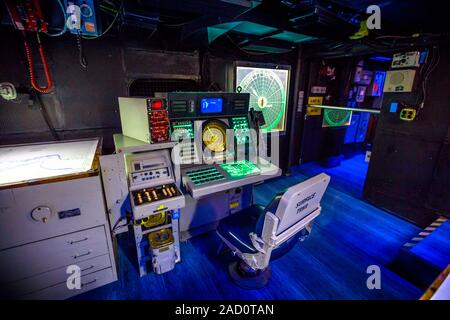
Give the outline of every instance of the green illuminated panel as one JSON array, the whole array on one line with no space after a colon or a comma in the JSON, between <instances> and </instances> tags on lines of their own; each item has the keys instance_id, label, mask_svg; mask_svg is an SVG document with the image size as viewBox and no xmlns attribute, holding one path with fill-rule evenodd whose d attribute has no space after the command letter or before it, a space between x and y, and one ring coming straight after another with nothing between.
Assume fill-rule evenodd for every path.
<instances>
[{"instance_id":1,"label":"green illuminated panel","mask_svg":"<svg viewBox=\"0 0 450 320\"><path fill-rule=\"evenodd\" d=\"M232 178L236 178L243 177L250 175L258 174L260 173L260 169L254 164L246 160L242 160L231 163L228 163L220 164L221 168L227 172Z\"/></svg>"},{"instance_id":2,"label":"green illuminated panel","mask_svg":"<svg viewBox=\"0 0 450 320\"><path fill-rule=\"evenodd\" d=\"M217 181L224 180L225 178L222 173L219 172L216 167L207 167L209 168L204 168L187 172L186 173L186 174L190 179L195 186L200 185L208 183L216 182Z\"/></svg>"},{"instance_id":3,"label":"green illuminated panel","mask_svg":"<svg viewBox=\"0 0 450 320\"><path fill-rule=\"evenodd\" d=\"M249 142L249 126L247 117L233 117L235 118L231 118L231 124L234 131L237 143L238 144L244 144Z\"/></svg>"},{"instance_id":4,"label":"green illuminated panel","mask_svg":"<svg viewBox=\"0 0 450 320\"><path fill-rule=\"evenodd\" d=\"M328 109L324 109L324 114L322 127L332 127L349 126L351 122L352 115L352 111L344 110Z\"/></svg>"},{"instance_id":5,"label":"green illuminated panel","mask_svg":"<svg viewBox=\"0 0 450 320\"><path fill-rule=\"evenodd\" d=\"M179 122L174 122L172 126L172 130L173 134L172 140L177 141L181 140L182 139L194 139L194 134L193 123L190 121L181 121Z\"/></svg>"}]
</instances>

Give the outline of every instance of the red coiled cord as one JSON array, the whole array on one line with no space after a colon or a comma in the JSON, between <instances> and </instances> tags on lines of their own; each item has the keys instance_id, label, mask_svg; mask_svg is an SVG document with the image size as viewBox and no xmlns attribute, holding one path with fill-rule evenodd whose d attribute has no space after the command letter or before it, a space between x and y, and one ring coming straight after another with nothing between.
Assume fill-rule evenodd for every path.
<instances>
[{"instance_id":1,"label":"red coiled cord","mask_svg":"<svg viewBox=\"0 0 450 320\"><path fill-rule=\"evenodd\" d=\"M37 91L41 93L47 93L51 91L53 84L52 78L46 59L42 45L40 41L39 34L37 33L38 50L40 55L44 70L47 85L44 87L39 86L36 80L34 70L33 59L31 50L27 41L25 33L23 33L25 51L29 67L29 71L31 83L32 87Z\"/></svg>"}]
</instances>

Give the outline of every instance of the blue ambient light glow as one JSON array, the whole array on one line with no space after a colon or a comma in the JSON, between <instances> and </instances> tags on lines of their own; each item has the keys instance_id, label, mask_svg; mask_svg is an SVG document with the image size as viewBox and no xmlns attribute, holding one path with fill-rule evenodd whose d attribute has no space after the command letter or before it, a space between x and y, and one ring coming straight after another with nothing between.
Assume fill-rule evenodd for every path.
<instances>
[{"instance_id":1,"label":"blue ambient light glow","mask_svg":"<svg viewBox=\"0 0 450 320\"><path fill-rule=\"evenodd\" d=\"M217 113L222 112L223 106L223 102L222 98L205 98L201 99L201 113Z\"/></svg>"},{"instance_id":2,"label":"blue ambient light glow","mask_svg":"<svg viewBox=\"0 0 450 320\"><path fill-rule=\"evenodd\" d=\"M373 56L375 57L371 57L370 60L377 61L385 62L390 61L392 61L392 58L391 57L379 56Z\"/></svg>"}]
</instances>

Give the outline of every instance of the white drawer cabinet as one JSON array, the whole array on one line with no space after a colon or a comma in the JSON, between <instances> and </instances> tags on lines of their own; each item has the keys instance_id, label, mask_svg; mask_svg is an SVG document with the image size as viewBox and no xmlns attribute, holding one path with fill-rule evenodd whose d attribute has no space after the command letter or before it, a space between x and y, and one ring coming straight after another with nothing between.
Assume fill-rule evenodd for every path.
<instances>
[{"instance_id":1,"label":"white drawer cabinet","mask_svg":"<svg viewBox=\"0 0 450 320\"><path fill-rule=\"evenodd\" d=\"M42 300L43 299L47 300L66 299L84 292L94 289L112 282L116 280L116 276L115 272L112 268L108 268L81 277L81 289L68 289L66 283L62 283L48 288L46 288L23 296L20 298L25 299Z\"/></svg>"},{"instance_id":2,"label":"white drawer cabinet","mask_svg":"<svg viewBox=\"0 0 450 320\"><path fill-rule=\"evenodd\" d=\"M117 280L117 276L109 225L104 204L102 188L99 175L85 177L0 190L0 285L1 289L0 297L18 299L64 299ZM83 287L80 289L68 290L66 283L68 276L66 270L69 265L76 265L80 267Z\"/></svg>"},{"instance_id":3,"label":"white drawer cabinet","mask_svg":"<svg viewBox=\"0 0 450 320\"><path fill-rule=\"evenodd\" d=\"M46 271L78 263L91 258L108 253L108 245L104 227L100 226L95 228L45 240L1 251L0 254L0 283L10 282L42 273Z\"/></svg>"},{"instance_id":4,"label":"white drawer cabinet","mask_svg":"<svg viewBox=\"0 0 450 320\"><path fill-rule=\"evenodd\" d=\"M20 298L42 290L42 284L45 283L49 288L61 284L66 284L69 275L67 272L67 267L63 267L47 272L30 277L25 278L17 281L4 283L2 284L3 290L2 294L8 291L8 296L14 298ZM77 263L80 268L82 278L84 276L104 269L111 268L112 265L109 254L106 254Z\"/></svg>"},{"instance_id":5,"label":"white drawer cabinet","mask_svg":"<svg viewBox=\"0 0 450 320\"><path fill-rule=\"evenodd\" d=\"M16 188L0 190L0 250L7 248L69 233L105 224L105 210L101 184L98 175L79 179L66 180L57 182L33 185ZM45 222L41 221L38 214L33 216L33 210L37 208L42 208L42 212L48 212L48 216Z\"/></svg>"}]
</instances>

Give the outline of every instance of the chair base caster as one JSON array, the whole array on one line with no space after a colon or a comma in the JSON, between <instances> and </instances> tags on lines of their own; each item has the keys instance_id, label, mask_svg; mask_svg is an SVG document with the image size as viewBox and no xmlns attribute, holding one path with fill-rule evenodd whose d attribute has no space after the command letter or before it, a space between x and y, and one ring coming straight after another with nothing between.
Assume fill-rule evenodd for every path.
<instances>
[{"instance_id":1,"label":"chair base caster","mask_svg":"<svg viewBox=\"0 0 450 320\"><path fill-rule=\"evenodd\" d=\"M244 289L249 290L254 290L263 288L267 285L271 277L271 271L270 266L262 270L254 270L249 267L245 262L241 261L236 261L229 264L228 268L228 272L233 282L238 286Z\"/></svg>"}]
</instances>

